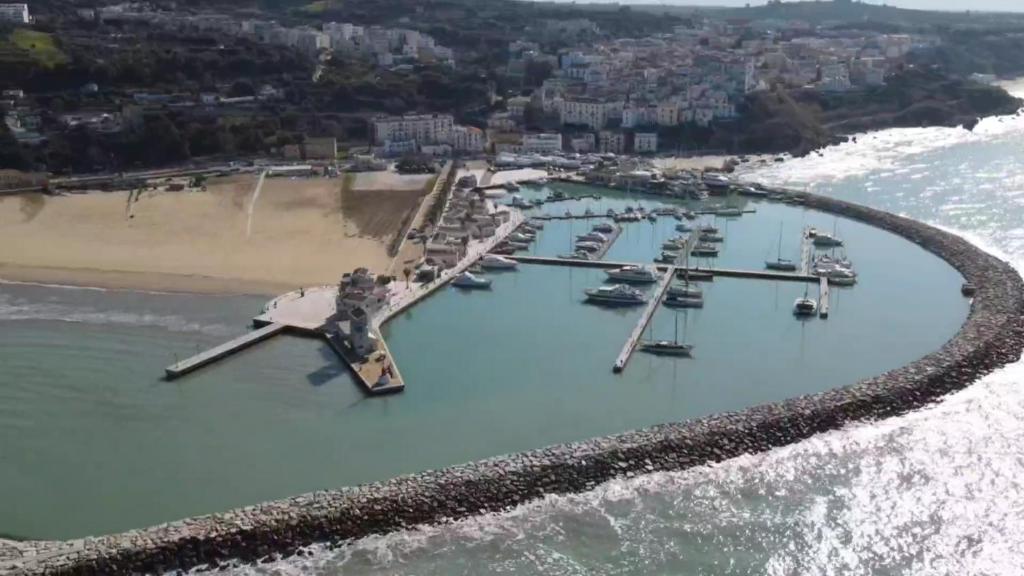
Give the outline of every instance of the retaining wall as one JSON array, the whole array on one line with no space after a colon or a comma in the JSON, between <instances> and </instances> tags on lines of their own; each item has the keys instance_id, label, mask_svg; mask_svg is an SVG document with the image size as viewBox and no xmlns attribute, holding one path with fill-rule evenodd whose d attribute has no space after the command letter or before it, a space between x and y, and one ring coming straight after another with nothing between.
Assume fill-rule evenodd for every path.
<instances>
[{"instance_id":1,"label":"retaining wall","mask_svg":"<svg viewBox=\"0 0 1024 576\"><path fill-rule=\"evenodd\" d=\"M337 541L508 508L548 494L586 491L612 478L656 471L680 470L792 443L854 421L890 417L925 405L946 394L964 387L998 367L1017 360L1024 346L1024 284L1018 274L1007 264L955 236L926 225L874 209L804 193L808 207L866 222L903 236L945 259L978 288L968 318L957 334L939 350L908 365L846 387L735 412L495 458L357 487L312 493L219 514L195 518L111 536L64 542L39 542L0 546L0 574L121 574L165 571L237 559L252 561L274 554L287 555L312 542Z\"/></svg>"}]
</instances>

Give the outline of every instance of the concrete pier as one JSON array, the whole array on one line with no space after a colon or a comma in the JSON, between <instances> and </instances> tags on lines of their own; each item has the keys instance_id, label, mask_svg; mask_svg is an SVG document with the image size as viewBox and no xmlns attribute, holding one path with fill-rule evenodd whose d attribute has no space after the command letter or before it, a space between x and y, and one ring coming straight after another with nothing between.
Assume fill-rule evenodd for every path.
<instances>
[{"instance_id":1,"label":"concrete pier","mask_svg":"<svg viewBox=\"0 0 1024 576\"><path fill-rule=\"evenodd\" d=\"M382 395L396 393L403 391L405 387L404 381L386 344L379 334L375 334L378 342L378 353L384 353L378 358L364 358L355 353L347 343L336 333L325 333L324 337L329 346L333 349L349 368L363 391L370 395ZM390 365L393 374L385 385L378 383L385 365Z\"/></svg>"},{"instance_id":2,"label":"concrete pier","mask_svg":"<svg viewBox=\"0 0 1024 576\"><path fill-rule=\"evenodd\" d=\"M809 234L809 228L805 227L802 233L801 240L801 250L800 273L804 275L809 275L810 273L811 261L813 253L812 240Z\"/></svg>"},{"instance_id":3,"label":"concrete pier","mask_svg":"<svg viewBox=\"0 0 1024 576\"><path fill-rule=\"evenodd\" d=\"M687 270L692 273L709 273L715 276L770 280L805 282L818 282L818 276L766 270L748 270L717 268L691 268L671 266L664 264L652 265L661 272L669 268L681 270ZM613 269L628 266L649 266L645 263L593 260L582 260L522 255L507 255L503 257L525 264L531 264L606 269Z\"/></svg>"},{"instance_id":4,"label":"concrete pier","mask_svg":"<svg viewBox=\"0 0 1024 576\"><path fill-rule=\"evenodd\" d=\"M820 277L819 290L819 318L828 318L829 314L829 306L830 292L828 279L825 276Z\"/></svg>"},{"instance_id":5,"label":"concrete pier","mask_svg":"<svg viewBox=\"0 0 1024 576\"><path fill-rule=\"evenodd\" d=\"M648 304L612 367L612 371L616 373L622 372L632 355L643 333L664 296L675 275L676 266L669 266L667 270L663 273L663 277L656 289L655 294Z\"/></svg>"},{"instance_id":6,"label":"concrete pier","mask_svg":"<svg viewBox=\"0 0 1024 576\"><path fill-rule=\"evenodd\" d=\"M283 324L271 323L237 338L172 365L165 369L166 378L169 380L177 378L193 371L274 336L285 330L287 326Z\"/></svg>"}]
</instances>

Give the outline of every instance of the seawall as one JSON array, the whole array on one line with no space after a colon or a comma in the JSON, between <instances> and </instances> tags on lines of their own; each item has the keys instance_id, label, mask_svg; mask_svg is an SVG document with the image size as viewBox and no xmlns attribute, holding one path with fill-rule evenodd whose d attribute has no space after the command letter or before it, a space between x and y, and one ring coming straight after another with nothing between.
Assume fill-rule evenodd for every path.
<instances>
[{"instance_id":1,"label":"seawall","mask_svg":"<svg viewBox=\"0 0 1024 576\"><path fill-rule=\"evenodd\" d=\"M867 207L800 192L809 207L859 220L905 237L946 260L977 288L969 316L958 333L937 351L900 368L843 388L685 422L666 424L616 435L514 454L356 487L311 493L218 514L194 518L115 535L63 542L0 543L0 574L120 574L161 572L238 559L251 562L273 554L288 555L313 542L338 541L512 507L547 494L585 491L613 478L656 471L674 471L782 446L852 422L889 417L913 410L966 386L999 367L1018 359L1024 346L1024 282L1012 267L956 236L918 222Z\"/></svg>"}]
</instances>

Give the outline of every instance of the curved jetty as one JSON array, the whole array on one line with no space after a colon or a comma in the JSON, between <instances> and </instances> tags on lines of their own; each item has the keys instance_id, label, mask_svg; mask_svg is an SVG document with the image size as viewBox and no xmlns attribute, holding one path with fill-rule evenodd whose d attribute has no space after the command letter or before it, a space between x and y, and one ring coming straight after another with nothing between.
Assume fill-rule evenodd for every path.
<instances>
[{"instance_id":1,"label":"curved jetty","mask_svg":"<svg viewBox=\"0 0 1024 576\"><path fill-rule=\"evenodd\" d=\"M790 192L809 207L869 223L907 238L951 263L975 289L970 314L958 333L937 351L907 365L852 385L740 411L494 458L435 471L429 471L357 487L311 493L231 511L108 536L63 542L32 542L0 544L0 574L108 574L157 573L238 559L252 561L277 554L290 554L313 542L345 540L512 507L548 494L585 491L618 476L684 469L789 444L858 420L884 418L919 408L1020 357L1024 344L1024 281L1010 265L979 249L964 239L919 222L859 205L805 193Z\"/></svg>"}]
</instances>

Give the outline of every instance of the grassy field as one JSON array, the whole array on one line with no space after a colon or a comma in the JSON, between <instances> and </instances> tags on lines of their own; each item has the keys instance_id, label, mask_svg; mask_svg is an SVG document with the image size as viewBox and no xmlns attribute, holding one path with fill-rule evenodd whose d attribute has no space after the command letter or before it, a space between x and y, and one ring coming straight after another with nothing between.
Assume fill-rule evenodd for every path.
<instances>
[{"instance_id":1,"label":"grassy field","mask_svg":"<svg viewBox=\"0 0 1024 576\"><path fill-rule=\"evenodd\" d=\"M4 43L0 43L0 49L6 48L5 52L13 49L18 52L27 53L30 58L43 67L52 68L66 63L69 58L60 50L51 34L31 30L23 28L13 30Z\"/></svg>"}]
</instances>

